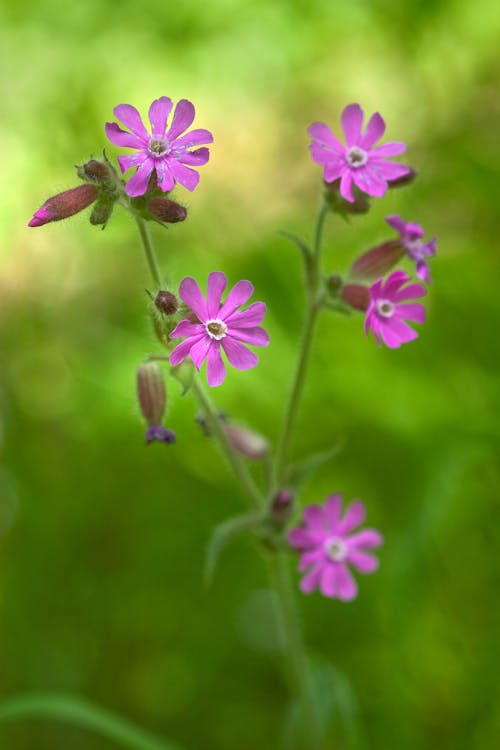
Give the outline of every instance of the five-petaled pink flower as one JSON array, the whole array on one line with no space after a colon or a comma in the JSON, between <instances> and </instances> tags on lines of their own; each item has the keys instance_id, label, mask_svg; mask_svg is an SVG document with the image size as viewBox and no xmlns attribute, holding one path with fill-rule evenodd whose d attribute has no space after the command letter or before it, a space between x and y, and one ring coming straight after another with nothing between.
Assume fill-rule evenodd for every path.
<instances>
[{"instance_id":1,"label":"five-petaled pink flower","mask_svg":"<svg viewBox=\"0 0 500 750\"><path fill-rule=\"evenodd\" d=\"M419 336L405 321L408 320L419 323L425 322L425 308L419 303L412 303L407 300L424 296L426 292L425 288L422 284L410 283L407 287L403 286L412 281L411 277L403 271L399 270L390 274L386 281L380 278L369 288L370 301L366 312L365 325L365 334L371 329L379 345L383 342L390 348L399 348L402 343L409 342Z\"/></svg>"},{"instance_id":2,"label":"five-petaled pink flower","mask_svg":"<svg viewBox=\"0 0 500 750\"><path fill-rule=\"evenodd\" d=\"M416 274L418 278L428 283L432 281L428 264L427 258L436 254L437 239L433 238L425 244L422 240L425 233L423 229L419 224L406 222L398 215L386 216L386 222L400 233L400 241L410 258L416 262Z\"/></svg>"},{"instance_id":3,"label":"five-petaled pink flower","mask_svg":"<svg viewBox=\"0 0 500 750\"><path fill-rule=\"evenodd\" d=\"M299 571L306 572L300 583L301 592L309 593L318 588L324 596L340 599L346 601L354 599L357 594L357 585L349 569L348 565L365 574L374 572L378 567L378 560L366 551L380 546L383 541L381 534L373 529L364 529L353 534L351 532L365 521L365 506L360 500L351 502L342 518L342 495L333 493L325 502L323 506L313 505L306 507L303 512L303 523L290 531L288 535L289 544L300 552Z\"/></svg>"},{"instance_id":4,"label":"five-petaled pink flower","mask_svg":"<svg viewBox=\"0 0 500 750\"><path fill-rule=\"evenodd\" d=\"M164 96L152 102L149 111L149 118L151 126L151 136L147 131L136 108L127 104L118 105L113 111L115 116L128 128L130 132L123 130L115 123L105 123L106 135L113 144L138 150L137 154L117 157L122 173L133 167L138 167L137 171L126 184L126 192L131 197L143 195L147 189L150 176L156 169L158 187L164 192L172 190L176 182L193 192L199 181L199 174L189 167L205 165L209 158L209 151L207 147L191 149L213 142L213 137L209 130L195 129L182 135L193 122L195 114L195 109L192 103L184 99L177 103L172 121L167 130L167 122L173 106L171 99Z\"/></svg>"},{"instance_id":5,"label":"five-petaled pink flower","mask_svg":"<svg viewBox=\"0 0 500 750\"><path fill-rule=\"evenodd\" d=\"M170 334L171 338L188 337L171 352L170 363L175 366L179 364L188 354L199 371L204 360L207 359L207 378L209 386L219 386L226 376L226 368L221 356L222 347L230 364L237 369L246 370L254 367L258 362L258 357L241 342L256 346L267 346L269 342L269 335L260 325L266 311L266 305L262 302L254 302L244 310L237 310L249 300L255 288L248 280L241 280L231 289L224 303L220 301L227 284L225 273L213 272L208 275L207 295L206 301L195 279L188 277L182 280L179 289L179 294L184 303L192 310L199 322L194 323L186 319L181 321Z\"/></svg>"},{"instance_id":6,"label":"five-petaled pink flower","mask_svg":"<svg viewBox=\"0 0 500 750\"><path fill-rule=\"evenodd\" d=\"M336 138L326 124L319 122L312 124L307 131L313 139L310 148L313 160L324 166L324 179L327 184L340 179L340 192L343 198L349 202L354 203L353 183L363 192L369 195L379 197L383 196L388 188L388 181L403 177L411 171L407 166L389 161L386 158L402 154L406 149L406 144L399 142L392 142L376 147L372 147L385 133L385 123L379 112L372 115L363 134L361 131L364 114L359 104L354 103L347 106L342 113L341 120L347 148Z\"/></svg>"}]
</instances>

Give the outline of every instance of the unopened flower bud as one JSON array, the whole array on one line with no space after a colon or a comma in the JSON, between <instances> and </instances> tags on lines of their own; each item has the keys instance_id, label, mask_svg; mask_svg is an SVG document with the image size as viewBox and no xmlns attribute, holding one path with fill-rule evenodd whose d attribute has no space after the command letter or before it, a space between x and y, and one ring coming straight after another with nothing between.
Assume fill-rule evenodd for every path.
<instances>
[{"instance_id":1,"label":"unopened flower bud","mask_svg":"<svg viewBox=\"0 0 500 750\"><path fill-rule=\"evenodd\" d=\"M137 392L140 405L141 411L149 426L158 426L161 422L165 411L166 403L166 392L162 370L156 362L148 362L140 365L137 371Z\"/></svg>"},{"instance_id":2,"label":"unopened flower bud","mask_svg":"<svg viewBox=\"0 0 500 750\"><path fill-rule=\"evenodd\" d=\"M269 508L269 520L271 521L272 525L279 529L284 527L291 515L293 508L293 494L288 490L282 488L276 492L271 501Z\"/></svg>"},{"instance_id":3,"label":"unopened flower bud","mask_svg":"<svg viewBox=\"0 0 500 750\"><path fill-rule=\"evenodd\" d=\"M409 172L401 177L392 180L388 180L389 188L393 188L402 187L413 182L416 177L418 173L414 169L410 169Z\"/></svg>"},{"instance_id":4,"label":"unopened flower bud","mask_svg":"<svg viewBox=\"0 0 500 750\"><path fill-rule=\"evenodd\" d=\"M160 290L157 295L154 302L155 305L158 310L165 315L169 316L174 314L178 311L179 303L176 295L168 291L164 290Z\"/></svg>"},{"instance_id":5,"label":"unopened flower bud","mask_svg":"<svg viewBox=\"0 0 500 750\"><path fill-rule=\"evenodd\" d=\"M342 277L338 274L333 274L326 278L326 286L328 290L332 295L336 295L339 291L342 285Z\"/></svg>"},{"instance_id":6,"label":"unopened flower bud","mask_svg":"<svg viewBox=\"0 0 500 750\"><path fill-rule=\"evenodd\" d=\"M104 195L96 201L90 216L90 223L93 225L106 225L113 211L113 209L116 201L108 196Z\"/></svg>"},{"instance_id":7,"label":"unopened flower bud","mask_svg":"<svg viewBox=\"0 0 500 750\"><path fill-rule=\"evenodd\" d=\"M370 208L370 203L366 196L354 189L354 196L355 198L353 202L346 201L341 195L340 190L340 180L336 180L331 183L324 182L326 200L332 211L342 215L351 214L363 214L368 212Z\"/></svg>"},{"instance_id":8,"label":"unopened flower bud","mask_svg":"<svg viewBox=\"0 0 500 750\"><path fill-rule=\"evenodd\" d=\"M357 284L346 284L342 287L341 294L341 298L346 304L355 309L365 312L368 308L370 300L369 288L363 285Z\"/></svg>"},{"instance_id":9,"label":"unopened flower bud","mask_svg":"<svg viewBox=\"0 0 500 750\"><path fill-rule=\"evenodd\" d=\"M147 203L147 208L154 218L164 223L177 223L185 220L187 216L187 211L184 207L172 200L159 197L151 198Z\"/></svg>"},{"instance_id":10,"label":"unopened flower bud","mask_svg":"<svg viewBox=\"0 0 500 750\"><path fill-rule=\"evenodd\" d=\"M110 183L115 183L116 172L109 162L92 159L91 160L77 167L77 175L83 180L101 184Z\"/></svg>"},{"instance_id":11,"label":"unopened flower bud","mask_svg":"<svg viewBox=\"0 0 500 750\"><path fill-rule=\"evenodd\" d=\"M91 184L84 184L63 192L48 199L35 213L28 226L35 227L43 225L50 222L57 221L67 218L83 210L93 203L96 199L98 194L98 190L96 186Z\"/></svg>"},{"instance_id":12,"label":"unopened flower bud","mask_svg":"<svg viewBox=\"0 0 500 750\"><path fill-rule=\"evenodd\" d=\"M350 276L356 278L360 278L369 280L378 278L394 267L401 259L405 254L405 249L399 240L392 240L384 243L363 253L352 265L350 269Z\"/></svg>"},{"instance_id":13,"label":"unopened flower bud","mask_svg":"<svg viewBox=\"0 0 500 750\"><path fill-rule=\"evenodd\" d=\"M265 438L258 434L247 429L228 423L223 424L223 430L232 448L238 453L248 459L253 460L261 460L268 452L269 448L268 443Z\"/></svg>"}]
</instances>

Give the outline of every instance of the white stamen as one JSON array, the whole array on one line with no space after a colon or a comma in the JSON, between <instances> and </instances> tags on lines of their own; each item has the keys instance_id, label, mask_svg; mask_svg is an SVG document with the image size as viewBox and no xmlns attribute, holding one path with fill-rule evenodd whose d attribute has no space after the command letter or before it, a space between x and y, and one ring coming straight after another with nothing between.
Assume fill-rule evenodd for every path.
<instances>
[{"instance_id":1,"label":"white stamen","mask_svg":"<svg viewBox=\"0 0 500 750\"><path fill-rule=\"evenodd\" d=\"M342 562L345 560L347 553L346 545L344 543L342 539L335 537L328 539L325 543L324 547L326 555L334 562Z\"/></svg>"},{"instance_id":2,"label":"white stamen","mask_svg":"<svg viewBox=\"0 0 500 750\"><path fill-rule=\"evenodd\" d=\"M166 140L159 138L151 138L148 145L148 150L152 156L157 158L164 156L170 152L170 144Z\"/></svg>"},{"instance_id":3,"label":"white stamen","mask_svg":"<svg viewBox=\"0 0 500 750\"><path fill-rule=\"evenodd\" d=\"M363 166L367 163L368 155L366 151L357 146L353 146L347 151L346 157L348 164L353 168L358 168Z\"/></svg>"},{"instance_id":4,"label":"white stamen","mask_svg":"<svg viewBox=\"0 0 500 750\"><path fill-rule=\"evenodd\" d=\"M394 304L388 300L381 299L376 301L376 307L377 311L382 317L389 318L394 314Z\"/></svg>"},{"instance_id":5,"label":"white stamen","mask_svg":"<svg viewBox=\"0 0 500 750\"><path fill-rule=\"evenodd\" d=\"M206 331L211 338L215 340L220 340L226 336L227 325L223 321L219 319L211 319L205 323L205 327Z\"/></svg>"}]
</instances>

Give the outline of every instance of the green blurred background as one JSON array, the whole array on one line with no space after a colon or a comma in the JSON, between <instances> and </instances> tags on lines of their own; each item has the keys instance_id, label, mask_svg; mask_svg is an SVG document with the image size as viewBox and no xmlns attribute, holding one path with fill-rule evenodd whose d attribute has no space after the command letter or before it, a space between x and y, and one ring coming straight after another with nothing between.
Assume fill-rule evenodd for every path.
<instances>
[{"instance_id":1,"label":"green blurred background","mask_svg":"<svg viewBox=\"0 0 500 750\"><path fill-rule=\"evenodd\" d=\"M264 1L138 2L36 0L18 5L2 0L0 7L1 112L0 291L0 697L36 690L77 693L193 750L278 748L288 699L269 608L265 566L250 543L234 544L224 555L211 591L204 590L201 570L211 528L244 505L221 458L194 423L195 405L172 384L168 424L178 432L177 445L145 447L135 396L135 366L156 347L150 330L144 288L151 285L134 226L119 209L105 233L88 225L88 214L38 229L25 226L36 208L49 196L76 184L73 167L107 146L102 127L117 103L134 103L144 114L152 99L162 95L193 100L197 109L196 125L214 131L212 155L195 193L177 192L191 212L185 225L153 229L162 266L173 282L191 273L203 282L209 270L224 269L232 282L249 277L269 307L267 323L273 341L256 371L232 373L214 394L221 409L274 438L295 352L303 305L300 257L276 232L284 228L309 237L320 193L320 168L308 158L306 128L314 120L328 121L336 132L341 109L352 100L385 115L388 139L408 142L407 159L420 173L414 185L375 202L371 213L348 224L332 217L325 235L326 268L342 271L353 255L391 236L382 217L397 212L421 224L440 241L428 300L429 319L417 341L395 352L379 348L362 334L362 317L323 316L293 452L299 457L346 439L345 448L304 489L302 502L320 501L333 490L366 500L369 523L384 530L381 572L361 580L359 599L348 605L315 596L301 600L310 648L336 666L345 710L333 718L331 748L350 748L344 720L358 714L360 748L496 750L500 745L500 610L498 416L498 282L499 86L500 6L496 0ZM111 750L113 743L66 725L26 721L0 726L0 746L13 750Z\"/></svg>"}]
</instances>

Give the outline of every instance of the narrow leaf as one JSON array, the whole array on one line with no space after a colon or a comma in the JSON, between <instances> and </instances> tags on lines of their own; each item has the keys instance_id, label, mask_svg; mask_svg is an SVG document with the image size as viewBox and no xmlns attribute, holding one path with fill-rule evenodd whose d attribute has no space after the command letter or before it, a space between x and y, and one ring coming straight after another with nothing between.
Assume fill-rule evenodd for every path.
<instances>
[{"instance_id":1,"label":"narrow leaf","mask_svg":"<svg viewBox=\"0 0 500 750\"><path fill-rule=\"evenodd\" d=\"M344 446L345 440L340 441L328 451L317 453L310 456L303 461L293 465L289 469L287 473L287 484L297 489L301 487L314 472L324 464L340 453Z\"/></svg>"},{"instance_id":2,"label":"narrow leaf","mask_svg":"<svg viewBox=\"0 0 500 750\"><path fill-rule=\"evenodd\" d=\"M213 532L208 545L205 562L205 581L208 587L211 584L216 565L219 557L224 548L235 538L257 528L262 523L263 517L262 512L251 512L231 518L217 526Z\"/></svg>"},{"instance_id":3,"label":"narrow leaf","mask_svg":"<svg viewBox=\"0 0 500 750\"><path fill-rule=\"evenodd\" d=\"M161 740L148 732L121 718L78 697L72 697L61 694L39 693L11 697L0 705L0 722L4 722L24 719L48 719L70 724L81 729L87 729L110 739L123 747L135 750L183 750L178 744L165 740Z\"/></svg>"}]
</instances>

